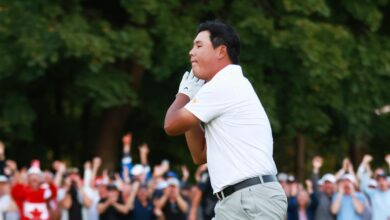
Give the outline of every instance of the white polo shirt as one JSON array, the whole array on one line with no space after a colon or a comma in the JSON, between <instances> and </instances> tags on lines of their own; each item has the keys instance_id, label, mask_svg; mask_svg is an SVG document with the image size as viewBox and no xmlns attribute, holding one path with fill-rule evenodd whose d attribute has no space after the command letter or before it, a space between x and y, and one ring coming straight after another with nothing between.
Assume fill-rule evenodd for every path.
<instances>
[{"instance_id":1,"label":"white polo shirt","mask_svg":"<svg viewBox=\"0 0 390 220\"><path fill-rule=\"evenodd\" d=\"M237 183L245 179L259 175L271 174L276 175L277 171L273 158L273 141L271 129L269 121L263 107L252 86L248 80L243 74L240 66L236 65L228 65L214 76L211 80L204 85L190 102L184 107L205 123L205 135L207 146L207 162L210 175L211 183L214 193L218 192L227 186Z\"/></svg>"}]
</instances>

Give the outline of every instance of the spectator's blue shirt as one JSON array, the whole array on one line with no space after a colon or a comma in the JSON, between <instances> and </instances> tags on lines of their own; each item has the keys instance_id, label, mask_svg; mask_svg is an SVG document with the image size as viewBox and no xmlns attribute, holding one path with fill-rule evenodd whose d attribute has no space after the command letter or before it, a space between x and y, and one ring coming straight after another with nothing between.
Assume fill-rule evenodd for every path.
<instances>
[{"instance_id":1,"label":"spectator's blue shirt","mask_svg":"<svg viewBox=\"0 0 390 220\"><path fill-rule=\"evenodd\" d=\"M339 212L337 214L337 220L361 220L363 219L363 215L360 214L356 212L356 211L354 208L352 198L350 195L343 195ZM356 198L364 204L365 200L364 195L358 192L355 192L355 194ZM333 203L336 199L338 195L338 193L335 193L333 197L332 201Z\"/></svg>"},{"instance_id":2,"label":"spectator's blue shirt","mask_svg":"<svg viewBox=\"0 0 390 220\"><path fill-rule=\"evenodd\" d=\"M134 220L154 220L155 218L153 209L154 209L152 202L149 201L147 205L148 206L143 206L137 197L134 202L134 208L130 213L131 219Z\"/></svg>"},{"instance_id":3,"label":"spectator's blue shirt","mask_svg":"<svg viewBox=\"0 0 390 220\"><path fill-rule=\"evenodd\" d=\"M368 187L368 183L369 177L365 175L363 176L362 177L362 187L365 194L370 198L372 209L372 220L386 220L390 218L390 191L388 188L388 190L384 192L378 189L372 189Z\"/></svg>"}]
</instances>

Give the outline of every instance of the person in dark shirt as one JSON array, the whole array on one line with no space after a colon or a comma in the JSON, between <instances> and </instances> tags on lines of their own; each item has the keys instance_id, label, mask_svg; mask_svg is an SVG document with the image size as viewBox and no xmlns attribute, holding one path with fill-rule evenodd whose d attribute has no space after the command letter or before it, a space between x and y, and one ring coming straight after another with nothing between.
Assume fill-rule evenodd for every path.
<instances>
[{"instance_id":1,"label":"person in dark shirt","mask_svg":"<svg viewBox=\"0 0 390 220\"><path fill-rule=\"evenodd\" d=\"M104 198L99 201L98 207L99 219L102 220L123 220L128 210L125 205L119 190L118 189L114 184L112 184L107 186L108 193L107 198Z\"/></svg>"},{"instance_id":2,"label":"person in dark shirt","mask_svg":"<svg viewBox=\"0 0 390 220\"><path fill-rule=\"evenodd\" d=\"M155 200L155 205L157 209L161 209L165 217L165 219L170 220L186 220L187 218L187 213L189 209L189 204L187 200L180 193L180 184L178 179L174 178L169 178L167 181L168 186L164 189L164 191L163 195L159 198Z\"/></svg>"},{"instance_id":3,"label":"person in dark shirt","mask_svg":"<svg viewBox=\"0 0 390 220\"><path fill-rule=\"evenodd\" d=\"M193 198L192 203L189 219L190 220L196 220L197 218L197 210L199 207L200 203L202 218L203 216L203 220L210 220L215 216L214 209L217 202L216 198L213 194L213 190L211 186L210 177L207 169L207 165L203 164L205 165L201 165L198 169L200 172L198 181L198 185L196 187L195 194Z\"/></svg>"},{"instance_id":4,"label":"person in dark shirt","mask_svg":"<svg viewBox=\"0 0 390 220\"><path fill-rule=\"evenodd\" d=\"M156 217L154 211L154 206L148 195L148 190L146 185L141 185L139 181L133 183L131 187L132 191L126 204L128 208L130 211L127 216L132 220L152 220L156 219Z\"/></svg>"}]
</instances>

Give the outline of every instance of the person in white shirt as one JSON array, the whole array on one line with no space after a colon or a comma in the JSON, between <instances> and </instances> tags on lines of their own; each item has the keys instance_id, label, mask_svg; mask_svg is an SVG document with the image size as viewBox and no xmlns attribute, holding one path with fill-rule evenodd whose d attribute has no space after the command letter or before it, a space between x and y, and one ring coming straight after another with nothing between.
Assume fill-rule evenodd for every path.
<instances>
[{"instance_id":1,"label":"person in white shirt","mask_svg":"<svg viewBox=\"0 0 390 220\"><path fill-rule=\"evenodd\" d=\"M20 217L18 209L10 194L10 183L8 178L4 175L0 175L0 220L16 220L20 219Z\"/></svg>"},{"instance_id":2,"label":"person in white shirt","mask_svg":"<svg viewBox=\"0 0 390 220\"><path fill-rule=\"evenodd\" d=\"M244 75L239 64L240 42L237 34L231 26L218 21L209 21L199 25L196 38L189 53L193 70L184 74L176 98L167 111L164 124L164 128L167 134L172 136L184 134L193 159L196 164L202 164L207 162L213 191L219 200L215 209L215 219L285 219L287 207L287 200L284 192L276 177L277 170L273 158L273 141L270 123L263 107L250 82Z\"/></svg>"}]
</instances>

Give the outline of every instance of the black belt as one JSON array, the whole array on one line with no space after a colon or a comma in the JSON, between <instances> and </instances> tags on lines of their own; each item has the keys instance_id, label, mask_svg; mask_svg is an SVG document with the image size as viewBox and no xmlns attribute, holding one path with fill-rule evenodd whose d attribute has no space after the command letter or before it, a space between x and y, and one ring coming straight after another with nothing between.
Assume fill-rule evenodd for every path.
<instances>
[{"instance_id":1,"label":"black belt","mask_svg":"<svg viewBox=\"0 0 390 220\"><path fill-rule=\"evenodd\" d=\"M239 190L247 187L255 185L260 184L271 182L276 182L277 180L276 176L274 175L261 175L263 176L258 176L244 180L240 182L233 185L231 185L225 188L219 192L213 194L219 199L220 200L221 200L226 197Z\"/></svg>"}]
</instances>

